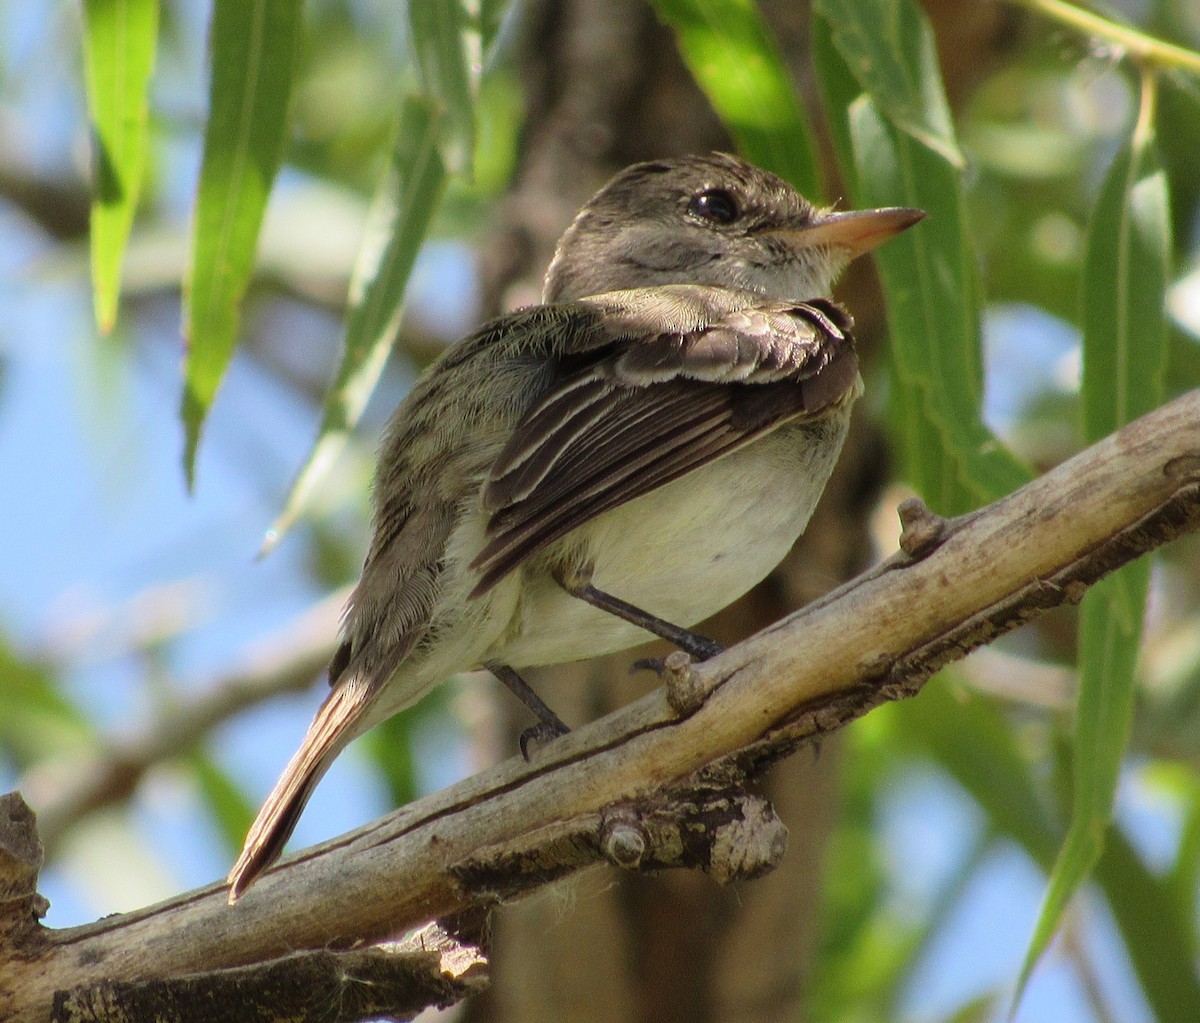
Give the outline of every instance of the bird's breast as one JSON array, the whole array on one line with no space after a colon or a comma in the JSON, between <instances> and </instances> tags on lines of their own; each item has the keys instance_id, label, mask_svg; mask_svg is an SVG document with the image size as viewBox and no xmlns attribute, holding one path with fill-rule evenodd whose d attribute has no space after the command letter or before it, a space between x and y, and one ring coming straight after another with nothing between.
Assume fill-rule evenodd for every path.
<instances>
[{"instance_id":1,"label":"bird's breast","mask_svg":"<svg viewBox=\"0 0 1200 1023\"><path fill-rule=\"evenodd\" d=\"M555 566L591 567L593 585L676 625L691 626L731 603L764 578L782 560L805 527L828 480L845 437L849 416L848 406L818 420L789 422L730 454L589 521L530 560L500 586L520 588L510 626L488 656L517 667L558 663L602 654L640 644L651 638L643 631L568 595L553 578Z\"/></svg>"}]
</instances>

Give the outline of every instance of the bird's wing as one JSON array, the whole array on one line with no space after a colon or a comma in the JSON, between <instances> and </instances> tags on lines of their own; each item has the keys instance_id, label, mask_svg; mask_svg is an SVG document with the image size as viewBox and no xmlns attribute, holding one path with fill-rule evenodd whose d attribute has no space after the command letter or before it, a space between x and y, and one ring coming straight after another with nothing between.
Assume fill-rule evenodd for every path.
<instances>
[{"instance_id":1,"label":"bird's wing","mask_svg":"<svg viewBox=\"0 0 1200 1023\"><path fill-rule=\"evenodd\" d=\"M791 418L816 416L842 400L858 379L849 314L827 300L780 304L741 292L675 286L601 296L577 304L597 307L608 330L609 344L590 348L579 366L562 357L559 377L521 419L485 480L481 501L491 514L486 544L472 565L481 575L474 594L481 594L534 553L589 520L712 461Z\"/></svg>"}]
</instances>

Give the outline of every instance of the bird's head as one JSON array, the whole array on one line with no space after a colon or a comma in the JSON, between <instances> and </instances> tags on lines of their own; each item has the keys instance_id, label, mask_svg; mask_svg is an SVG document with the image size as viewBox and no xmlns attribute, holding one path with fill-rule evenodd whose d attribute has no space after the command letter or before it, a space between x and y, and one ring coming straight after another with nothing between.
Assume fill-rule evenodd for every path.
<instances>
[{"instance_id":1,"label":"bird's head","mask_svg":"<svg viewBox=\"0 0 1200 1023\"><path fill-rule=\"evenodd\" d=\"M550 303L614 290L670 284L705 284L756 291L769 298L796 301L827 295L836 277L849 262L924 217L922 210L901 208L838 212L816 207L780 178L726 153L638 163L619 173L585 205L561 239L546 275L543 299Z\"/></svg>"}]
</instances>

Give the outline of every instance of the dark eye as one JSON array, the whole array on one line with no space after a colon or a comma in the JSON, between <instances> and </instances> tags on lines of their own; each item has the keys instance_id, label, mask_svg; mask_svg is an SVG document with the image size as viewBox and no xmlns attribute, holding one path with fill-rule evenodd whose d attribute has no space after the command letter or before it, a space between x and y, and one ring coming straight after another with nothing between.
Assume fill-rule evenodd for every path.
<instances>
[{"instance_id":1,"label":"dark eye","mask_svg":"<svg viewBox=\"0 0 1200 1023\"><path fill-rule=\"evenodd\" d=\"M739 212L736 200L728 191L721 189L712 189L700 193L692 198L688 207L689 214L710 223L724 225L730 224L738 218Z\"/></svg>"}]
</instances>

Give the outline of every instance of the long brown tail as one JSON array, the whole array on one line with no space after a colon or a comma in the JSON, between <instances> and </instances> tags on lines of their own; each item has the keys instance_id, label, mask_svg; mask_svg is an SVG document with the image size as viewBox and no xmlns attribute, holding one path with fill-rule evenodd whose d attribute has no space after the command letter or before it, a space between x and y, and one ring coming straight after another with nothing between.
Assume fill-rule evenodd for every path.
<instances>
[{"instance_id":1,"label":"long brown tail","mask_svg":"<svg viewBox=\"0 0 1200 1023\"><path fill-rule=\"evenodd\" d=\"M334 688L319 708L301 744L262 806L248 834L241 854L228 876L230 905L234 902L280 855L316 785L343 748L371 725L367 713L378 689L352 676Z\"/></svg>"}]
</instances>

